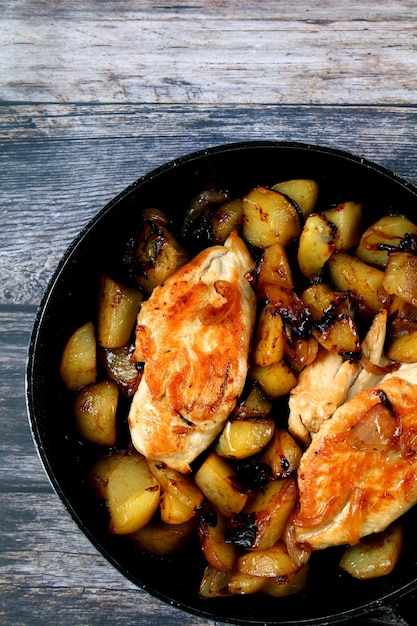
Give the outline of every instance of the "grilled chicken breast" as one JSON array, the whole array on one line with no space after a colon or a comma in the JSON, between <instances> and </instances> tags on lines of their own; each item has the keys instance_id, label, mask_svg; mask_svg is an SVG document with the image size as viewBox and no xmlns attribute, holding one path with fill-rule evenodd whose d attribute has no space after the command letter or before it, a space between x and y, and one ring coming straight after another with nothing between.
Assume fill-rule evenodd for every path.
<instances>
[{"instance_id":1,"label":"grilled chicken breast","mask_svg":"<svg viewBox=\"0 0 417 626\"><path fill-rule=\"evenodd\" d=\"M330 419L323 423L302 457L298 473L300 508L294 519L296 540L317 549L344 544L356 544L361 537L382 530L417 502L417 364L412 367L406 366L381 378L377 385L358 393L349 401L338 408Z\"/></svg>"},{"instance_id":2,"label":"grilled chicken breast","mask_svg":"<svg viewBox=\"0 0 417 626\"><path fill-rule=\"evenodd\" d=\"M361 345L362 359L358 362L350 362L337 353L320 348L317 356L314 361L303 370L299 376L297 384L290 394L289 405L289 429L292 435L306 446L308 446L314 433L318 432L322 424L331 417L337 408L357 393L372 386L382 377L377 369L389 363L383 354L386 333L387 311L382 311L376 315L370 328Z\"/></svg>"},{"instance_id":3,"label":"grilled chicken breast","mask_svg":"<svg viewBox=\"0 0 417 626\"><path fill-rule=\"evenodd\" d=\"M256 313L255 295L245 275L253 267L253 261L245 245L237 234L233 233L222 246L215 246L204 250L155 289L148 300L142 304L137 321L135 358L145 363L143 376L133 399L128 420L133 444L137 450L149 458L165 462L169 466L182 472L189 472L192 461L209 446L221 429L243 389L247 373L249 350Z\"/></svg>"},{"instance_id":4,"label":"grilled chicken breast","mask_svg":"<svg viewBox=\"0 0 417 626\"><path fill-rule=\"evenodd\" d=\"M331 352L320 347L317 355L313 362L304 369L299 376L297 384L291 392L289 400L289 421L288 425L290 433L298 440L306 446L310 444L312 434L318 431L322 423L331 417L335 411L345 400L349 389L358 374L358 366L356 362L351 363L335 352Z\"/></svg>"}]
</instances>

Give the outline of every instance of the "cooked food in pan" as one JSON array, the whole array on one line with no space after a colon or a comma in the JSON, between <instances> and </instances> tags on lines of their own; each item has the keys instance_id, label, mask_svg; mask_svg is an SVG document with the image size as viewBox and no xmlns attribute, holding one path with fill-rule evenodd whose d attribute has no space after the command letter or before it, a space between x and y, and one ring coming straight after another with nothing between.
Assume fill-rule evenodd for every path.
<instances>
[{"instance_id":1,"label":"cooked food in pan","mask_svg":"<svg viewBox=\"0 0 417 626\"><path fill-rule=\"evenodd\" d=\"M98 290L98 319L89 319L69 337L61 358L61 378L74 397L74 424L80 437L103 451L98 461L93 460L88 482L98 498L105 501L110 532L124 537L136 549L167 557L197 543L206 562L199 593L206 598L262 592L278 598L301 591L308 583L309 559L332 545L346 547L339 567L359 580L389 574L400 558L403 539L401 516L417 502L417 227L404 216L392 213L367 226L357 198L321 207L318 184L310 179L285 180L271 188L258 186L239 199L222 190L206 190L193 199L182 224L174 228L160 208L145 208L122 261L124 275L103 274Z\"/></svg>"},{"instance_id":2,"label":"cooked food in pan","mask_svg":"<svg viewBox=\"0 0 417 626\"><path fill-rule=\"evenodd\" d=\"M143 303L137 318L135 360L145 363L143 374L130 408L129 425L134 447L148 458L165 462L171 467L183 472L190 471L190 463L213 442L233 409L244 388L248 367L249 349L256 312L256 297L246 277L253 265L253 260L246 246L234 231L222 246L213 246L204 250L154 289L148 300Z\"/></svg>"}]
</instances>

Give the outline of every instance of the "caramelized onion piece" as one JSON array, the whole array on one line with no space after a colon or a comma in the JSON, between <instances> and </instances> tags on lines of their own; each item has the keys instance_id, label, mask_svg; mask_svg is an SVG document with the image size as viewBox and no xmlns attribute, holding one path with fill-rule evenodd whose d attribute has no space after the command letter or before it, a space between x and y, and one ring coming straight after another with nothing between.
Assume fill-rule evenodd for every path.
<instances>
[{"instance_id":1,"label":"caramelized onion piece","mask_svg":"<svg viewBox=\"0 0 417 626\"><path fill-rule=\"evenodd\" d=\"M377 450L388 445L391 440L399 436L399 425L391 406L384 392L378 390L375 392L378 396L380 401L370 408L349 431L344 439L347 444L356 449L365 451L368 450Z\"/></svg>"},{"instance_id":2,"label":"caramelized onion piece","mask_svg":"<svg viewBox=\"0 0 417 626\"><path fill-rule=\"evenodd\" d=\"M193 198L184 219L182 231L182 235L186 235L199 216L203 214L206 209L212 205L219 204L225 202L229 199L229 195L227 192L210 189L203 191Z\"/></svg>"},{"instance_id":3,"label":"caramelized onion piece","mask_svg":"<svg viewBox=\"0 0 417 626\"><path fill-rule=\"evenodd\" d=\"M399 369L401 363L397 362L390 362L384 366L378 365L374 363L364 354L362 353L361 364L365 370L372 374L379 376L383 376L387 374L391 373Z\"/></svg>"},{"instance_id":4,"label":"caramelized onion piece","mask_svg":"<svg viewBox=\"0 0 417 626\"><path fill-rule=\"evenodd\" d=\"M292 560L297 566L301 567L308 562L312 552L312 548L307 544L297 542L295 535L295 527L292 520L293 516L291 516L290 520L284 532L283 538L285 545L286 543L287 550Z\"/></svg>"}]
</instances>

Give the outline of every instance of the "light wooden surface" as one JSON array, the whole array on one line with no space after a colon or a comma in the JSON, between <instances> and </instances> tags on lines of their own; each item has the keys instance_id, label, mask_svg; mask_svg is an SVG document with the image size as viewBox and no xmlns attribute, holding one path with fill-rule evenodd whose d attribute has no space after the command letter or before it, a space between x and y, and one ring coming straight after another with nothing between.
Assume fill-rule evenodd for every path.
<instances>
[{"instance_id":1,"label":"light wooden surface","mask_svg":"<svg viewBox=\"0 0 417 626\"><path fill-rule=\"evenodd\" d=\"M166 605L130 584L99 555L70 518L50 486L32 443L25 408L25 366L27 346L37 306L59 259L75 235L102 206L136 178L164 162L200 148L235 141L257 139L295 140L344 148L388 167L417 184L416 150L417 96L416 2L395 0L387 3L374 0L363 2L300 0L296 2L197 0L153 2L73 0L66 2L14 0L0 3L0 424L0 518L1 540L0 571L0 624L14 625L175 624L200 626L210 623ZM408 602L398 607L412 625L415 621ZM381 615L366 623L401 623Z\"/></svg>"}]
</instances>

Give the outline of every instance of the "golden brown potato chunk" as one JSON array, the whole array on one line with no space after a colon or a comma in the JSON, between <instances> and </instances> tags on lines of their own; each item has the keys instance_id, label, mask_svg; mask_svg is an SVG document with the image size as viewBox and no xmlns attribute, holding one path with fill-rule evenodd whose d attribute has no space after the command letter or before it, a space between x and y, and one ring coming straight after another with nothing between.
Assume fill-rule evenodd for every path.
<instances>
[{"instance_id":1,"label":"golden brown potato chunk","mask_svg":"<svg viewBox=\"0 0 417 626\"><path fill-rule=\"evenodd\" d=\"M95 329L92 322L88 322L79 328L75 330L68 340L64 348L61 360L60 369L60 373L64 383L70 391L75 391L84 385L94 382L97 376L97 366Z\"/></svg>"},{"instance_id":2,"label":"golden brown potato chunk","mask_svg":"<svg viewBox=\"0 0 417 626\"><path fill-rule=\"evenodd\" d=\"M204 494L207 499L226 517L230 517L234 514L238 513L243 509L248 497L238 480L236 474L227 461L219 456L215 452L211 452L199 469L195 476L195 482Z\"/></svg>"},{"instance_id":3,"label":"golden brown potato chunk","mask_svg":"<svg viewBox=\"0 0 417 626\"><path fill-rule=\"evenodd\" d=\"M258 247L265 247L278 242L285 247L300 235L300 220L296 208L283 194L264 187L258 187L250 191L243 201L243 237L252 245Z\"/></svg>"},{"instance_id":4,"label":"golden brown potato chunk","mask_svg":"<svg viewBox=\"0 0 417 626\"><path fill-rule=\"evenodd\" d=\"M110 532L117 534L129 534L138 530L144 526L151 520L159 505L160 488L159 484L149 469L146 460L142 455L125 455L116 465L109 474L107 487L108 505L110 516Z\"/></svg>"},{"instance_id":5,"label":"golden brown potato chunk","mask_svg":"<svg viewBox=\"0 0 417 626\"><path fill-rule=\"evenodd\" d=\"M74 417L77 429L82 438L88 441L104 446L114 446L116 443L116 414L118 403L118 388L114 381L105 380L92 383L81 388L75 399L73 409Z\"/></svg>"},{"instance_id":6,"label":"golden brown potato chunk","mask_svg":"<svg viewBox=\"0 0 417 626\"><path fill-rule=\"evenodd\" d=\"M417 306L417 256L413 253L398 251L389 255L383 278L383 286L387 293L397 296L413 306Z\"/></svg>"},{"instance_id":7,"label":"golden brown potato chunk","mask_svg":"<svg viewBox=\"0 0 417 626\"><path fill-rule=\"evenodd\" d=\"M305 219L313 211L318 197L319 187L316 181L309 179L293 179L291 180L283 181L273 186L273 190L280 192L295 201L302 212Z\"/></svg>"},{"instance_id":8,"label":"golden brown potato chunk","mask_svg":"<svg viewBox=\"0 0 417 626\"><path fill-rule=\"evenodd\" d=\"M285 344L284 324L282 318L272 305L268 303L263 307L259 315L255 335L253 342L252 357L255 364L263 366L270 365L282 360L284 356Z\"/></svg>"},{"instance_id":9,"label":"golden brown potato chunk","mask_svg":"<svg viewBox=\"0 0 417 626\"><path fill-rule=\"evenodd\" d=\"M225 520L221 514L214 513L216 518L215 523L203 516L200 520L198 530L200 541L204 555L208 564L219 570L229 571L233 568L237 558L237 551L234 545L225 542Z\"/></svg>"},{"instance_id":10,"label":"golden brown potato chunk","mask_svg":"<svg viewBox=\"0 0 417 626\"><path fill-rule=\"evenodd\" d=\"M232 200L221 205L214 213L212 220L213 236L213 240L215 244L223 244L232 232L239 229L241 225L243 217L242 204L242 200L238 199L236 200Z\"/></svg>"},{"instance_id":11,"label":"golden brown potato chunk","mask_svg":"<svg viewBox=\"0 0 417 626\"><path fill-rule=\"evenodd\" d=\"M335 248L335 242L336 226L330 222L322 214L312 214L307 219L300 236L298 250L298 264L301 271L308 279L312 279L320 275L325 264L331 256Z\"/></svg>"},{"instance_id":12,"label":"golden brown potato chunk","mask_svg":"<svg viewBox=\"0 0 417 626\"><path fill-rule=\"evenodd\" d=\"M118 348L125 345L129 342L135 325L140 303L143 298L142 293L136 289L122 284L114 280L109 275L103 275L101 280L99 301L98 320L98 341L99 345L105 348Z\"/></svg>"},{"instance_id":13,"label":"golden brown potato chunk","mask_svg":"<svg viewBox=\"0 0 417 626\"><path fill-rule=\"evenodd\" d=\"M355 296L360 312L366 316L373 316L388 304L389 297L383 284L384 276L384 272L365 263L359 259L344 252L339 252L332 255L328 263L331 280L339 291L351 291Z\"/></svg>"},{"instance_id":14,"label":"golden brown potato chunk","mask_svg":"<svg viewBox=\"0 0 417 626\"><path fill-rule=\"evenodd\" d=\"M284 360L269 365L263 366L253 364L250 368L249 374L253 380L257 381L264 393L271 399L284 396L294 388L297 382L297 377Z\"/></svg>"},{"instance_id":15,"label":"golden brown potato chunk","mask_svg":"<svg viewBox=\"0 0 417 626\"><path fill-rule=\"evenodd\" d=\"M403 215L388 215L378 220L363 233L355 254L363 261L369 264L385 268L388 258L388 254L398 247L404 239L405 235L417 234L417 226Z\"/></svg>"},{"instance_id":16,"label":"golden brown potato chunk","mask_svg":"<svg viewBox=\"0 0 417 626\"><path fill-rule=\"evenodd\" d=\"M162 556L169 556L181 552L188 544L196 528L196 520L192 519L181 524L167 524L161 521L156 520L150 522L138 530L132 533L129 537L135 547L155 555Z\"/></svg>"},{"instance_id":17,"label":"golden brown potato chunk","mask_svg":"<svg viewBox=\"0 0 417 626\"><path fill-rule=\"evenodd\" d=\"M391 573L398 561L401 554L403 543L403 529L401 523L397 522L392 524L383 532L368 536L355 545L347 548L340 562L340 567L345 571L354 577L362 580L379 577Z\"/></svg>"},{"instance_id":18,"label":"golden brown potato chunk","mask_svg":"<svg viewBox=\"0 0 417 626\"><path fill-rule=\"evenodd\" d=\"M275 578L292 574L299 569L291 559L283 542L279 540L276 544L269 548L262 550L257 550L243 555L238 559L237 566L237 571L247 574L269 578Z\"/></svg>"},{"instance_id":19,"label":"golden brown potato chunk","mask_svg":"<svg viewBox=\"0 0 417 626\"><path fill-rule=\"evenodd\" d=\"M216 452L220 456L228 458L241 459L254 455L261 451L270 440L273 435L275 427L275 423L272 419L251 418L243 420L235 420L226 422L226 424L215 447Z\"/></svg>"},{"instance_id":20,"label":"golden brown potato chunk","mask_svg":"<svg viewBox=\"0 0 417 626\"><path fill-rule=\"evenodd\" d=\"M257 493L253 500L248 503L243 510L243 515L247 515L250 522L256 530L251 543L250 549L263 550L272 547L281 537L290 515L296 503L297 491L295 480L291 478L274 480L267 483L262 490Z\"/></svg>"}]
</instances>

